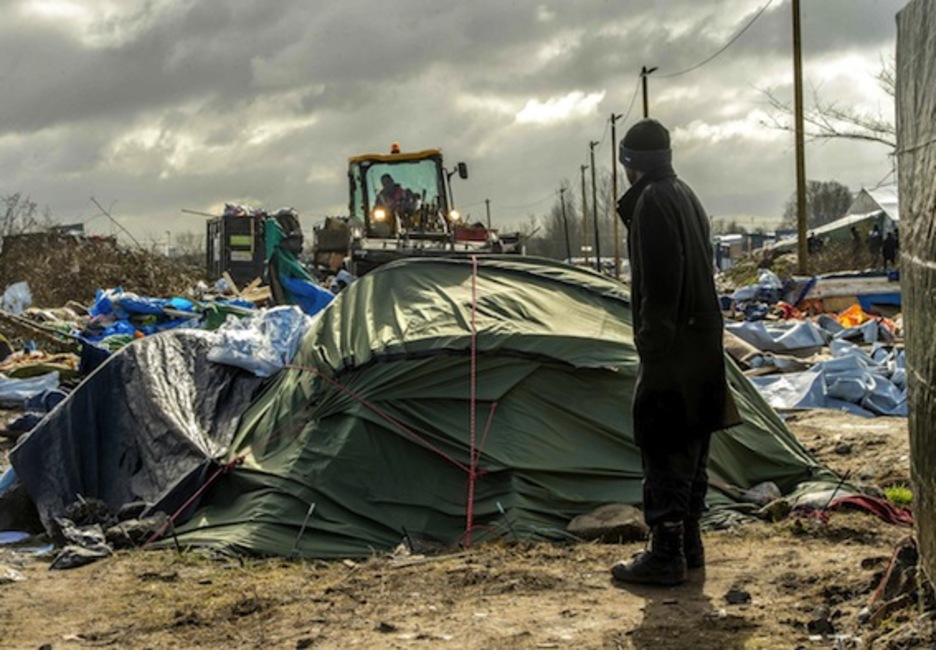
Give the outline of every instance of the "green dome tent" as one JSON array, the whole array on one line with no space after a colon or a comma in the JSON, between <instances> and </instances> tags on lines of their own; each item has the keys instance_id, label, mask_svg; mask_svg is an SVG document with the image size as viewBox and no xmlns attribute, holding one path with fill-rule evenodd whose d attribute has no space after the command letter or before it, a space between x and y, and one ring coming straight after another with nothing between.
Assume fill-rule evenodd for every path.
<instances>
[{"instance_id":1,"label":"green dome tent","mask_svg":"<svg viewBox=\"0 0 936 650\"><path fill-rule=\"evenodd\" d=\"M388 264L354 282L315 320L291 366L279 374L253 402L241 420L226 459L241 463L213 484L195 515L176 531L179 543L218 546L246 553L335 557L365 555L398 545L406 536L451 545L495 537L560 538L569 519L610 502L640 504L642 462L632 439L630 405L639 360L633 345L628 296L621 284L589 271L546 260L514 257L412 258ZM746 488L771 479L786 493L837 480L808 454L730 361L730 380L745 424L714 435L709 474L717 481ZM711 504L726 505L725 495L711 488Z\"/></svg>"}]
</instances>

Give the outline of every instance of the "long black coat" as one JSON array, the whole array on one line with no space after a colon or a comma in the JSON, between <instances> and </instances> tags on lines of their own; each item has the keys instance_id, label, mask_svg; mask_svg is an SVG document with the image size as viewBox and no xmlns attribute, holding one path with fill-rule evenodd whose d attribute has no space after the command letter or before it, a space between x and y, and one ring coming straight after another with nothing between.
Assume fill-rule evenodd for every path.
<instances>
[{"instance_id":1,"label":"long black coat","mask_svg":"<svg viewBox=\"0 0 936 650\"><path fill-rule=\"evenodd\" d=\"M690 437L695 437L739 423L737 409L726 384L723 345L723 320L713 280L713 260L707 214L690 187L679 180L670 165L649 171L620 198L618 210L627 228L631 278L631 299L635 340L640 359L640 367L633 405L635 437L639 446L656 443L666 444Z\"/></svg>"}]
</instances>

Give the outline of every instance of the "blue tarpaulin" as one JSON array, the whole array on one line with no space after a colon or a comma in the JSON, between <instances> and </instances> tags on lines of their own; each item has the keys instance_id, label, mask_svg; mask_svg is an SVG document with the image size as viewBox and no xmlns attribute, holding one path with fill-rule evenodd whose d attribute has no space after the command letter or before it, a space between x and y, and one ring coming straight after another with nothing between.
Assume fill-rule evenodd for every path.
<instances>
[{"instance_id":1,"label":"blue tarpaulin","mask_svg":"<svg viewBox=\"0 0 936 650\"><path fill-rule=\"evenodd\" d=\"M876 343L869 353L848 341L837 340L829 347L834 359L815 364L808 371L755 377L750 379L771 406L777 409L831 408L869 417L877 415L908 416L905 358L903 349L887 347Z\"/></svg>"}]
</instances>

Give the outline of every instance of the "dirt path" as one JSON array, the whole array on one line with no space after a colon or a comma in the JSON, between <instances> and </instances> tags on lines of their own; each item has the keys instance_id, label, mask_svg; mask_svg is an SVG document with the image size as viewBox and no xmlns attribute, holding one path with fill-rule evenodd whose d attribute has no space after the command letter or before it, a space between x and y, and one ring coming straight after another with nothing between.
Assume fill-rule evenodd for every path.
<instances>
[{"instance_id":1,"label":"dirt path","mask_svg":"<svg viewBox=\"0 0 936 650\"><path fill-rule=\"evenodd\" d=\"M861 513L834 513L826 520L794 517L777 524L754 524L727 531L705 533L709 568L681 587L620 589L610 583L607 569L613 562L639 550L640 545L616 546L593 544L493 544L442 557L379 557L360 562L288 562L281 560L213 560L197 553L127 552L76 570L48 572L48 560L0 554L0 565L14 568L26 579L0 585L0 648L74 647L167 648L724 648L933 647L932 629L918 622L913 606L900 609L873 626L858 624L860 610L867 604L897 545L910 532ZM867 481L909 482L905 419L890 418L867 420L840 414L813 412L793 419L791 426L804 443L839 471L867 474ZM895 645L871 640L889 633ZM817 629L834 636L817 637Z\"/></svg>"}]
</instances>

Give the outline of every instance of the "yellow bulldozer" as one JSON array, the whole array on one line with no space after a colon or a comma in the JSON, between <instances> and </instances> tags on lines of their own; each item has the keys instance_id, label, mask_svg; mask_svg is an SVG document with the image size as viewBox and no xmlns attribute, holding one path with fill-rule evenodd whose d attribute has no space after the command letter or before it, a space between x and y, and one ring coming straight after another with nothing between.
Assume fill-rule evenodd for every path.
<instances>
[{"instance_id":1,"label":"yellow bulldozer","mask_svg":"<svg viewBox=\"0 0 936 650\"><path fill-rule=\"evenodd\" d=\"M316 265L333 271L343 267L355 275L361 275L386 262L404 257L480 253L520 253L522 248L519 234L503 235L481 223L466 225L452 203L451 177L468 178L467 164L460 162L451 169L445 167L441 150L434 149L405 153L394 143L389 154L365 154L349 158L348 174L350 195L348 217L332 217L314 231L313 253Z\"/></svg>"}]
</instances>

